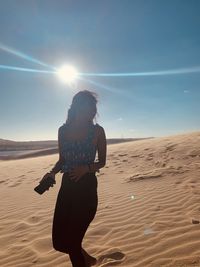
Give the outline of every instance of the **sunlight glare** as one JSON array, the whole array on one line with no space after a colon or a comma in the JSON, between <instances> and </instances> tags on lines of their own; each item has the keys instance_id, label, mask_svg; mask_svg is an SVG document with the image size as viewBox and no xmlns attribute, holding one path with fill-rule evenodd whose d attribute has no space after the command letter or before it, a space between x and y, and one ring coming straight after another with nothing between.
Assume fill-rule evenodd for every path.
<instances>
[{"instance_id":1,"label":"sunlight glare","mask_svg":"<svg viewBox=\"0 0 200 267\"><path fill-rule=\"evenodd\" d=\"M75 81L78 77L78 72L73 66L69 65L65 65L61 67L57 70L57 72L56 73L60 80L64 82L69 84Z\"/></svg>"}]
</instances>

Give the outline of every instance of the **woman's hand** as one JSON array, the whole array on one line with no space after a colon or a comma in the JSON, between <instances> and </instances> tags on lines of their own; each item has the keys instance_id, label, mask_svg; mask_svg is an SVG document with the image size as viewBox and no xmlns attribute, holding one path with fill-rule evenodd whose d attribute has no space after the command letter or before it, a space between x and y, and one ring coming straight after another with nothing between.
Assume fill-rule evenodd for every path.
<instances>
[{"instance_id":1,"label":"woman's hand","mask_svg":"<svg viewBox=\"0 0 200 267\"><path fill-rule=\"evenodd\" d=\"M77 166L72 169L69 173L70 179L75 181L76 182L86 173L88 172L88 166L86 165L79 165L81 166Z\"/></svg>"}]
</instances>

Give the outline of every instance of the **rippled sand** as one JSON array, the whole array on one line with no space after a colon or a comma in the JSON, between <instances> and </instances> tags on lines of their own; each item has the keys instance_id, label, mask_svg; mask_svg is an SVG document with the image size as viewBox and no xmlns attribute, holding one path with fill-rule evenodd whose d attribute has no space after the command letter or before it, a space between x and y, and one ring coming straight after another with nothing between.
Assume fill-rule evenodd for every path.
<instances>
[{"instance_id":1,"label":"rippled sand","mask_svg":"<svg viewBox=\"0 0 200 267\"><path fill-rule=\"evenodd\" d=\"M97 175L98 179L98 187L99 203L96 216L90 225L83 242L83 246L89 253L98 258L98 266L149 267L195 267L200 266L200 143L200 132L194 133L108 145L107 164ZM54 207L61 180L62 174L56 174L57 181L55 186L41 195L37 194L33 189L38 183L42 177L57 162L58 154L39 157L5 161L0 161L0 217L1 221L0 228L0 267L27 267L31 266L56 267L71 267L68 255L54 250L51 241L51 230Z\"/></svg>"}]
</instances>

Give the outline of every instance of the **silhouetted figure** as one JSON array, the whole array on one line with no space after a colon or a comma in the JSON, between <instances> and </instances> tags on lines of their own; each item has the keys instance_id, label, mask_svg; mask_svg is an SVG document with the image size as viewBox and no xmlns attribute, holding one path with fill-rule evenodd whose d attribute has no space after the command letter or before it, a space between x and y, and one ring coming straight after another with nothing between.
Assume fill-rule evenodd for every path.
<instances>
[{"instance_id":1,"label":"silhouetted figure","mask_svg":"<svg viewBox=\"0 0 200 267\"><path fill-rule=\"evenodd\" d=\"M73 98L72 103L68 112L68 117L65 123L59 127L58 132L59 159L51 171L46 174L43 179L50 174L55 178L55 174L59 172L63 173L61 185L57 197L54 213L52 231L52 241L54 249L61 252L69 254L70 259L73 267L87 267L96 264L96 259L87 253L82 247L82 241L88 227L91 222L94 218L97 210L98 202L98 196L97 192L98 182L95 172L106 165L106 138L104 128L98 124L93 124L93 120L97 112L96 104L97 100L94 92L84 90L78 92ZM95 161L96 151L98 152L98 161Z\"/></svg>"}]
</instances>

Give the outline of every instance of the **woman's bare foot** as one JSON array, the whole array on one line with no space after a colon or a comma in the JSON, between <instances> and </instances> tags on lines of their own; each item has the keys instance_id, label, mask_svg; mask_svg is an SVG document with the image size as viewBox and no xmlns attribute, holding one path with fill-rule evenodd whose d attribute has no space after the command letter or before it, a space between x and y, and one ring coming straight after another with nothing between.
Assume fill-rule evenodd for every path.
<instances>
[{"instance_id":1,"label":"woman's bare foot","mask_svg":"<svg viewBox=\"0 0 200 267\"><path fill-rule=\"evenodd\" d=\"M90 255L82 248L82 252L85 258L86 262L86 263L88 266L89 267L95 265L97 263L97 259L94 257Z\"/></svg>"}]
</instances>

